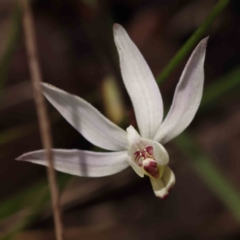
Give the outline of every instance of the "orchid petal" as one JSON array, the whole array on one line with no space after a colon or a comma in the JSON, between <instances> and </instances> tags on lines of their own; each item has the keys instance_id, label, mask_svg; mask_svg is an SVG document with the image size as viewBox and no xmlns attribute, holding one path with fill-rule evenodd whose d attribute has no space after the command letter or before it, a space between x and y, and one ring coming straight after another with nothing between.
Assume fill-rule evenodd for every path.
<instances>
[{"instance_id":1,"label":"orchid petal","mask_svg":"<svg viewBox=\"0 0 240 240\"><path fill-rule=\"evenodd\" d=\"M150 176L151 185L152 183L153 190L156 196L163 199L164 198L168 195L170 190L171 190L175 183L176 182L174 173L173 172L168 166L165 166L164 171L162 176L163 177L158 179L151 177Z\"/></svg>"},{"instance_id":2,"label":"orchid petal","mask_svg":"<svg viewBox=\"0 0 240 240\"><path fill-rule=\"evenodd\" d=\"M118 151L127 149L127 136L126 132L110 121L102 115L99 111L86 101L81 98L66 92L62 90L48 84L42 83L42 89L43 93L48 100L73 127L78 131L89 141L95 145L104 149L111 150L116 150Z\"/></svg>"},{"instance_id":3,"label":"orchid petal","mask_svg":"<svg viewBox=\"0 0 240 240\"><path fill-rule=\"evenodd\" d=\"M115 23L114 28L114 38L117 49L119 54L121 71L124 83L132 102L141 136L148 138L153 138L162 121L163 113L163 105L161 96L160 91L152 73L150 69L142 55L138 49L129 37L127 33L121 25Z\"/></svg>"},{"instance_id":4,"label":"orchid petal","mask_svg":"<svg viewBox=\"0 0 240 240\"><path fill-rule=\"evenodd\" d=\"M154 138L154 140L165 143L176 137L178 135L190 124L196 113L201 101L203 91L204 75L204 67L205 52L208 38L204 38L198 45L193 52L182 74L179 82L176 88L172 105L167 116L158 130Z\"/></svg>"},{"instance_id":5,"label":"orchid petal","mask_svg":"<svg viewBox=\"0 0 240 240\"><path fill-rule=\"evenodd\" d=\"M123 170L129 166L127 159L127 152L95 152L79 150L75 150L53 149L54 163L54 168L59 171L70 174L79 176L94 177L100 177L114 174L119 172ZM41 165L48 166L45 154L46 154L45 150L39 150L24 154L16 159L22 161L26 161L34 163Z\"/></svg>"}]
</instances>

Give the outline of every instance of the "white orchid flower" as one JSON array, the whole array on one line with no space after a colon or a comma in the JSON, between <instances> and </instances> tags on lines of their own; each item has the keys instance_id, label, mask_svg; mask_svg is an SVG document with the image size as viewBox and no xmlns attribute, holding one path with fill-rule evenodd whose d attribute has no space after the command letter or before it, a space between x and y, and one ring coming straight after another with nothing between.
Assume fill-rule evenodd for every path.
<instances>
[{"instance_id":1,"label":"white orchid flower","mask_svg":"<svg viewBox=\"0 0 240 240\"><path fill-rule=\"evenodd\" d=\"M167 196L170 189L175 185L175 177L173 172L168 166L169 158L168 154L163 145L171 140L181 133L190 123L194 117L199 106L202 97L204 77L204 71L203 67L207 42L207 37L201 41L193 52L185 67L175 91L173 102L169 112L164 121L162 123L163 113L163 103L159 88L149 67L138 49L129 37L127 33L122 26L114 24L114 39L119 54L121 71L124 83L132 102L134 109L140 134L136 130L133 126L129 126L125 131L106 118L96 109L90 104L81 98L73 95L43 82L43 93L49 101L62 115L67 121L89 141L93 144L103 149L110 150L116 152L95 152L80 150L73 150L53 149L55 169L67 173L79 176L96 177L101 177L117 173L125 169L130 165L135 172L141 177L145 175L149 176L154 192L157 197L163 198ZM47 166L48 164L45 158L45 149L24 154L17 159Z\"/></svg>"}]
</instances>

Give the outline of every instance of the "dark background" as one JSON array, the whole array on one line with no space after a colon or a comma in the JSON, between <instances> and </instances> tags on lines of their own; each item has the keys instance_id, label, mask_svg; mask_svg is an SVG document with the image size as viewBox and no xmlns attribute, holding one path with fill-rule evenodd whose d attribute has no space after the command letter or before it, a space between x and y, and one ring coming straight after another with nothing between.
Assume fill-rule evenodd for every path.
<instances>
[{"instance_id":1,"label":"dark background","mask_svg":"<svg viewBox=\"0 0 240 240\"><path fill-rule=\"evenodd\" d=\"M209 0L180 1L174 0L129 0L98 0L36 0L32 0L41 68L44 81L87 99L102 112L119 124L127 116L127 125L135 122L131 103L121 80L116 49L113 42L112 27L114 22L122 24L142 53L156 77L211 11L217 1ZM185 156L172 142L166 146L170 156L170 165L176 176L176 185L166 200L160 200L154 196L148 178L140 179L130 168L113 176L93 179L72 177L62 174L58 174L61 190L61 197L65 229L68 239L159 239L175 240L180 239L217 239L221 240L240 239L239 222L227 205L202 178L198 171L190 164L195 160ZM21 24L17 16L18 12L14 1L0 1L0 74L4 83L0 106L0 221L0 235L10 234L8 239L53 239L54 229L46 181L45 167L14 161L20 154L42 148L38 128L35 107L32 97L28 65ZM205 90L227 75L223 89L228 89L220 97L201 108L188 130L195 139L201 150L220 170L237 191L240 186L240 97L240 71L236 72L240 64L240 1L232 0L203 37L210 35L205 64ZM93 149L92 145L88 142L66 122L54 108L48 104L49 115L51 119L54 148L64 148ZM175 88L186 61L186 58L161 86L165 107L170 105ZM117 86L116 91L121 94L120 109L117 113L110 109L111 102L107 97L105 83L110 78ZM231 81L234 76L238 83L231 87ZM213 88L209 95L214 95L217 89ZM217 188L222 187L216 183Z\"/></svg>"}]
</instances>

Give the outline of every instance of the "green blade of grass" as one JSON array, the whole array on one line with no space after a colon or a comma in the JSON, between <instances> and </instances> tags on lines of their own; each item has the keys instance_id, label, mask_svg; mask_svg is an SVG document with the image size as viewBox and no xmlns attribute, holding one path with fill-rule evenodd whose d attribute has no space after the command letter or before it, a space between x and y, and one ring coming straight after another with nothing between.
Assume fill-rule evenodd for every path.
<instances>
[{"instance_id":1,"label":"green blade of grass","mask_svg":"<svg viewBox=\"0 0 240 240\"><path fill-rule=\"evenodd\" d=\"M209 86L204 92L203 97L201 103L201 108L207 108L210 103L215 102L225 94L239 85L240 85L240 68L236 68L229 73L219 79Z\"/></svg>"},{"instance_id":2,"label":"green blade of grass","mask_svg":"<svg viewBox=\"0 0 240 240\"><path fill-rule=\"evenodd\" d=\"M234 187L232 183L226 175L220 171L218 167L212 162L213 161L203 154L200 148L191 136L186 133L184 133L174 140L175 143L187 157L191 159L189 162L202 179L209 187L227 208L232 214L239 223L240 221L240 194L238 190Z\"/></svg>"},{"instance_id":3,"label":"green blade of grass","mask_svg":"<svg viewBox=\"0 0 240 240\"><path fill-rule=\"evenodd\" d=\"M50 202L50 196L48 188L48 184L47 180L43 180L25 191L18 195L8 199L0 204L1 205L0 212L0 221L2 221L10 216L23 210L23 209L29 213L25 215L18 222L18 223L12 226L1 236L2 240L12 239L13 236L18 232L24 229L34 222L38 217L41 212L47 207L49 206ZM72 177L72 176L65 174L59 173L58 176L58 182L59 188L61 191Z\"/></svg>"},{"instance_id":4,"label":"green blade of grass","mask_svg":"<svg viewBox=\"0 0 240 240\"><path fill-rule=\"evenodd\" d=\"M45 197L43 198L45 201L50 199L49 191L45 191L48 189L48 184L47 180L43 180L24 191L21 194L13 196L14 197L9 198L3 202L1 202L0 215L0 222L14 213L20 211L21 209L22 208L30 206L35 203L31 200L34 199L38 199L38 197L44 195ZM71 177L70 175L66 174L59 173L58 176L58 183L61 191L67 182Z\"/></svg>"},{"instance_id":5,"label":"green blade of grass","mask_svg":"<svg viewBox=\"0 0 240 240\"><path fill-rule=\"evenodd\" d=\"M187 55L199 41L202 36L215 20L221 13L227 5L229 2L229 0L220 0L218 3L200 26L177 53L163 70L159 76L157 78L158 85L164 82L167 78L174 70L178 65Z\"/></svg>"},{"instance_id":6,"label":"green blade of grass","mask_svg":"<svg viewBox=\"0 0 240 240\"><path fill-rule=\"evenodd\" d=\"M25 126L23 125L19 126L10 128L10 129L5 130L1 132L0 133L0 146L6 144L10 143L28 135L32 133L37 130L37 128L35 124L30 124Z\"/></svg>"},{"instance_id":7,"label":"green blade of grass","mask_svg":"<svg viewBox=\"0 0 240 240\"><path fill-rule=\"evenodd\" d=\"M1 56L0 63L0 97L1 97L4 85L5 82L8 75L10 63L15 49L16 44L18 41L18 37L20 33L20 25L21 15L20 10L17 4L16 4L14 8L11 26L7 45L2 57Z\"/></svg>"}]
</instances>

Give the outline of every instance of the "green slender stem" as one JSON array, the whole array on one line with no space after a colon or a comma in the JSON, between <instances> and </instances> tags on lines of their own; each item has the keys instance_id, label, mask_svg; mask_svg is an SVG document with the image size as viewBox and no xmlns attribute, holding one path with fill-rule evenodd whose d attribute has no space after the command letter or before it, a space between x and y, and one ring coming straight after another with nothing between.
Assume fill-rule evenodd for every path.
<instances>
[{"instance_id":1,"label":"green slender stem","mask_svg":"<svg viewBox=\"0 0 240 240\"><path fill-rule=\"evenodd\" d=\"M4 53L0 60L0 97L1 97L4 85L5 82L8 75L10 62L14 52L16 44L18 40L18 37L20 33L20 23L21 15L20 10L17 4L16 4L13 12L12 23L10 29L10 31L7 45Z\"/></svg>"},{"instance_id":2,"label":"green slender stem","mask_svg":"<svg viewBox=\"0 0 240 240\"><path fill-rule=\"evenodd\" d=\"M191 158L189 162L194 168L204 181L231 212L238 222L240 222L240 194L237 189L236 189L228 178L219 169L210 159L203 154L200 148L197 144L192 137L190 137L187 133L183 133L174 141L184 154Z\"/></svg>"},{"instance_id":3,"label":"green slender stem","mask_svg":"<svg viewBox=\"0 0 240 240\"><path fill-rule=\"evenodd\" d=\"M229 0L220 0L210 13L205 20L201 25L188 40L169 63L163 70L161 74L157 77L157 81L159 85L160 84L166 80L167 78L173 71L184 58L193 48L195 46L206 31L220 14L227 5L229 2Z\"/></svg>"}]
</instances>

